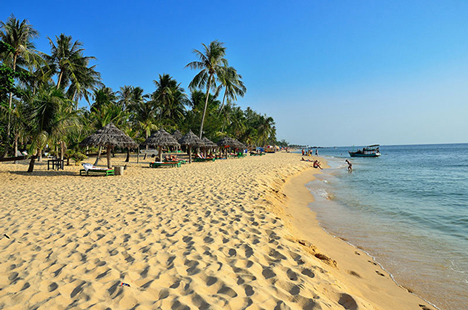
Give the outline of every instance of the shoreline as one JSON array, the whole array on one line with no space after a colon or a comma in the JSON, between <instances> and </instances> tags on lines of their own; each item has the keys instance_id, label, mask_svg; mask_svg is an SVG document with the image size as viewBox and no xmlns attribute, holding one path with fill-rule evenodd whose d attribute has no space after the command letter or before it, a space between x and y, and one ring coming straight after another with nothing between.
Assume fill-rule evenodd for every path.
<instances>
[{"instance_id":1,"label":"shoreline","mask_svg":"<svg viewBox=\"0 0 468 310\"><path fill-rule=\"evenodd\" d=\"M338 269L343 266L340 271L340 278L361 293L360 297L365 298L382 309L424 309L439 308L401 285L393 277L372 255L341 237L333 235L322 227L317 219L316 214L308 205L314 202L314 195L307 189L306 184L316 179L314 174L310 174L311 169L300 172L289 178L283 186L282 191L289 199L284 206L290 211L289 226L296 236L315 247L317 252L323 251L327 257L337 262ZM382 298L382 294L369 294L368 286L380 286L391 298ZM364 276L349 268L360 269ZM351 253L357 254L357 259ZM376 277L371 270L375 270ZM387 281L387 276L391 281ZM405 304L401 304L402 299Z\"/></svg>"},{"instance_id":2,"label":"shoreline","mask_svg":"<svg viewBox=\"0 0 468 310\"><path fill-rule=\"evenodd\" d=\"M358 257L350 245L326 233L315 219L307 205L313 197L304 185L318 171L293 154L279 153L265 156L206 163L197 163L177 168L149 169L146 161L130 162L124 176L108 177L79 177L78 172L81 166L71 166L60 172L47 171L43 162L32 175L22 171L26 166L0 166L0 199L6 203L0 211L0 220L9 239L3 238L0 243L0 307L7 309L27 309L36 306L59 310L71 305L77 308L105 308L168 309L181 307L223 309L251 309L283 307L294 309L425 309L416 304L425 302L400 288L387 275L385 282L375 272L376 267L365 260L363 251ZM112 160L116 164L123 162L123 155ZM381 284L390 281L389 292Z\"/></svg>"}]
</instances>

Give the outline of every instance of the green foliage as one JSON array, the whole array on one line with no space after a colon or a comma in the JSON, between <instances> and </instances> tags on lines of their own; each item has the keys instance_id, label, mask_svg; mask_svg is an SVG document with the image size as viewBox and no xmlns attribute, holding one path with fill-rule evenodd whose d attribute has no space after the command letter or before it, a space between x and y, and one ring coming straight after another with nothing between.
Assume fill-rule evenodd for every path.
<instances>
[{"instance_id":1,"label":"green foliage","mask_svg":"<svg viewBox=\"0 0 468 310\"><path fill-rule=\"evenodd\" d=\"M78 151L68 149L65 153L64 156L66 159L71 159L75 161L75 165L79 164L82 161L88 158L86 155Z\"/></svg>"},{"instance_id":2,"label":"green foliage","mask_svg":"<svg viewBox=\"0 0 468 310\"><path fill-rule=\"evenodd\" d=\"M244 109L234 104L238 97L243 97L247 90L238 71L227 63L225 44L216 40L207 45L203 44L203 50L194 50L197 60L185 66L198 71L188 86L191 92L187 93L178 81L167 73L161 74L154 81L155 89L147 94L141 87L123 86L116 92L101 83L100 75L90 63L95 57L84 55L83 43L64 34L49 40L51 49L48 54L36 51L32 40L39 35L26 20L20 21L12 16L5 22L0 22L0 118L1 148L17 138L20 143L28 145L30 154L35 154L47 144L54 145L64 142L67 147L65 158L78 162L84 159L79 143L90 134L112 122L138 142L142 142L155 130L163 128L168 131L179 130L184 134L190 130L203 135L215 142L225 135L233 137L248 145L276 144L276 130L273 118L256 112L250 108ZM90 103L90 109L78 109L78 102L82 98ZM281 141L279 145L285 145L287 141ZM10 93L14 94L10 102Z\"/></svg>"}]
</instances>

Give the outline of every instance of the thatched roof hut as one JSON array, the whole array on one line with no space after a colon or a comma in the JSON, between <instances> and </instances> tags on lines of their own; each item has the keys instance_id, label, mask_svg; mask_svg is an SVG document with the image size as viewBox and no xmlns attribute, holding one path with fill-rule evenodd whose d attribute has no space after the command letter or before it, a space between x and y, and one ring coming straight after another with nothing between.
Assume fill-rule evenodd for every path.
<instances>
[{"instance_id":1,"label":"thatched roof hut","mask_svg":"<svg viewBox=\"0 0 468 310\"><path fill-rule=\"evenodd\" d=\"M181 139L183 135L179 130L175 130L172 134L172 135L177 141Z\"/></svg>"},{"instance_id":2,"label":"thatched roof hut","mask_svg":"<svg viewBox=\"0 0 468 310\"><path fill-rule=\"evenodd\" d=\"M218 146L218 145L207 138L205 137L203 137L202 140L205 143L205 147L208 148L214 148Z\"/></svg>"},{"instance_id":3,"label":"thatched roof hut","mask_svg":"<svg viewBox=\"0 0 468 310\"><path fill-rule=\"evenodd\" d=\"M206 144L190 130L187 134L182 137L178 142L182 145L188 146L189 163L191 163L191 148L194 147L202 147Z\"/></svg>"},{"instance_id":4,"label":"thatched roof hut","mask_svg":"<svg viewBox=\"0 0 468 310\"><path fill-rule=\"evenodd\" d=\"M107 147L107 158L108 168L111 168L110 153L111 148L116 146L119 147L137 148L138 144L131 138L122 131L116 127L113 123L109 123L109 124L102 128L98 130L93 134L86 138L80 143L80 147L90 146Z\"/></svg>"},{"instance_id":5,"label":"thatched roof hut","mask_svg":"<svg viewBox=\"0 0 468 310\"><path fill-rule=\"evenodd\" d=\"M180 145L175 138L171 134L167 133L164 129L160 129L145 140L142 144L145 145L156 147L158 147L159 161L162 161L162 147L172 146L177 147L181 146Z\"/></svg>"},{"instance_id":6,"label":"thatched roof hut","mask_svg":"<svg viewBox=\"0 0 468 310\"><path fill-rule=\"evenodd\" d=\"M227 136L226 136L221 139L221 140L217 142L217 145L223 147L227 148L230 147L235 147L236 142L231 138Z\"/></svg>"},{"instance_id":7,"label":"thatched roof hut","mask_svg":"<svg viewBox=\"0 0 468 310\"><path fill-rule=\"evenodd\" d=\"M234 143L234 147L238 148L239 149L244 149L247 147L239 141L235 139L232 139L232 140Z\"/></svg>"}]
</instances>

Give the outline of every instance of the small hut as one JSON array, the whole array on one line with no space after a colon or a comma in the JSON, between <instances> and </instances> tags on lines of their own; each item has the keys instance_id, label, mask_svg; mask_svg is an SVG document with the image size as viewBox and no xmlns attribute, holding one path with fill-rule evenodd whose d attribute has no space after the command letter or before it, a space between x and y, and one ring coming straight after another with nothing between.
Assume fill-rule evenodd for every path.
<instances>
[{"instance_id":1,"label":"small hut","mask_svg":"<svg viewBox=\"0 0 468 310\"><path fill-rule=\"evenodd\" d=\"M111 168L111 164L110 153L111 149L116 146L119 147L137 148L138 144L131 138L122 131L116 127L113 123L109 123L109 124L102 128L98 130L93 134L86 138L80 143L80 147L90 146L105 147L107 148L107 164L108 168Z\"/></svg>"},{"instance_id":2,"label":"small hut","mask_svg":"<svg viewBox=\"0 0 468 310\"><path fill-rule=\"evenodd\" d=\"M232 137L233 144L234 142L234 147L238 149L244 149L247 147L239 141L233 138Z\"/></svg>"},{"instance_id":3,"label":"small hut","mask_svg":"<svg viewBox=\"0 0 468 310\"><path fill-rule=\"evenodd\" d=\"M175 130L172 134L172 135L177 141L181 139L183 135L179 130Z\"/></svg>"},{"instance_id":4,"label":"small hut","mask_svg":"<svg viewBox=\"0 0 468 310\"><path fill-rule=\"evenodd\" d=\"M180 145L174 137L174 136L168 133L163 129L160 129L160 130L156 132L146 139L142 144L154 147L158 147L158 152L159 160L161 163L162 159L162 147L179 147Z\"/></svg>"},{"instance_id":5,"label":"small hut","mask_svg":"<svg viewBox=\"0 0 468 310\"><path fill-rule=\"evenodd\" d=\"M191 163L192 162L191 157L191 151L192 147L202 147L205 145L203 141L199 138L190 130L187 134L182 137L178 142L182 145L184 145L188 147L189 163Z\"/></svg>"},{"instance_id":6,"label":"small hut","mask_svg":"<svg viewBox=\"0 0 468 310\"><path fill-rule=\"evenodd\" d=\"M205 154L205 158L207 155L208 149L212 149L218 147L218 145L207 138L205 137L203 137L202 140L205 144L204 146Z\"/></svg>"},{"instance_id":7,"label":"small hut","mask_svg":"<svg viewBox=\"0 0 468 310\"><path fill-rule=\"evenodd\" d=\"M219 147L223 147L226 151L226 155L227 153L227 149L230 148L235 148L236 146L236 142L231 138L228 136L226 136L221 139L221 140L217 142L217 144Z\"/></svg>"}]
</instances>

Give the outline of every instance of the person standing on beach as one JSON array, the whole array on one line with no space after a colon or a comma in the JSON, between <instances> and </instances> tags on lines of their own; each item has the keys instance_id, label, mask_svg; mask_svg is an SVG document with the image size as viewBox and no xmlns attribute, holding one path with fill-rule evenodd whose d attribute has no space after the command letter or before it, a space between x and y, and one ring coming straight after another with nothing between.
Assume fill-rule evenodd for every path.
<instances>
[{"instance_id":1,"label":"person standing on beach","mask_svg":"<svg viewBox=\"0 0 468 310\"><path fill-rule=\"evenodd\" d=\"M304 149L302 149L302 156L304 156Z\"/></svg>"},{"instance_id":2,"label":"person standing on beach","mask_svg":"<svg viewBox=\"0 0 468 310\"><path fill-rule=\"evenodd\" d=\"M347 159L345 161L348 165L348 172L352 172L353 168L352 167L351 161L350 163Z\"/></svg>"}]
</instances>

